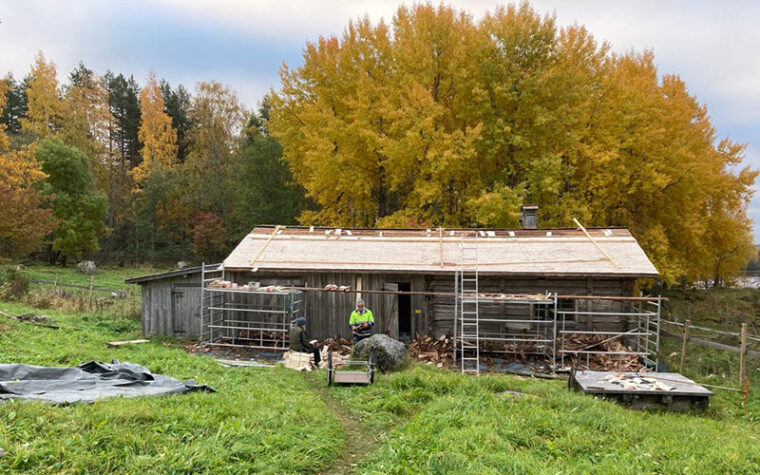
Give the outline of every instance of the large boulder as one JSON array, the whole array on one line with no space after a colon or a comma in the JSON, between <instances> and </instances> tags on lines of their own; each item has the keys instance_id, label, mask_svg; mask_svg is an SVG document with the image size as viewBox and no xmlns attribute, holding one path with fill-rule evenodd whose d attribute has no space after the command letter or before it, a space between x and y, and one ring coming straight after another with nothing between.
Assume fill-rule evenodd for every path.
<instances>
[{"instance_id":1,"label":"large boulder","mask_svg":"<svg viewBox=\"0 0 760 475\"><path fill-rule=\"evenodd\" d=\"M407 363L407 356L406 349L404 344L384 334L375 334L368 338L361 340L353 346L352 359L366 361L369 359L370 355L374 353L376 367L379 371L386 372L403 369Z\"/></svg>"},{"instance_id":2,"label":"large boulder","mask_svg":"<svg viewBox=\"0 0 760 475\"><path fill-rule=\"evenodd\" d=\"M90 260L86 260L88 261L83 261L77 264L78 269L85 275L95 275L97 271L96 263Z\"/></svg>"}]
</instances>

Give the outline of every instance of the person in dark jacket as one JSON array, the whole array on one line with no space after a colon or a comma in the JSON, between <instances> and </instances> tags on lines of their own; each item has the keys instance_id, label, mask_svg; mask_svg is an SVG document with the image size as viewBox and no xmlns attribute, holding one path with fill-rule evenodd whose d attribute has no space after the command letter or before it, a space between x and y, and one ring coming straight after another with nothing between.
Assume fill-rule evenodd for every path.
<instances>
[{"instance_id":1,"label":"person in dark jacket","mask_svg":"<svg viewBox=\"0 0 760 475\"><path fill-rule=\"evenodd\" d=\"M319 349L310 343L307 336L305 328L306 326L306 319L302 317L296 320L294 325L292 325L289 331L289 338L290 348L292 351L296 351L304 353L312 353L314 358L314 363L317 367L321 361Z\"/></svg>"}]
</instances>

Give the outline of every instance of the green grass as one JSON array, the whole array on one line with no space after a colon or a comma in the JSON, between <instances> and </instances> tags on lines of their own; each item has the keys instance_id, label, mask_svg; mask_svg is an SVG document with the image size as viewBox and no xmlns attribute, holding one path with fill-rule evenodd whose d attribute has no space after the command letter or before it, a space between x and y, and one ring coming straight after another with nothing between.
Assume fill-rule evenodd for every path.
<instances>
[{"instance_id":1,"label":"green grass","mask_svg":"<svg viewBox=\"0 0 760 475\"><path fill-rule=\"evenodd\" d=\"M633 411L609 402L567 391L564 382L531 380L505 376L482 376L477 378L418 366L411 370L381 378L372 387L334 388L332 394L371 430L381 435L379 447L363 461L359 468L362 473L752 473L760 472L760 398L754 396L747 408L742 408L738 397L731 393L718 395L706 414L676 414ZM505 390L524 392L526 397L502 395Z\"/></svg>"},{"instance_id":2,"label":"green grass","mask_svg":"<svg viewBox=\"0 0 760 475\"><path fill-rule=\"evenodd\" d=\"M195 393L154 398L110 399L95 404L54 407L39 403L8 402L0 404L0 445L7 453L0 461L0 473L311 473L347 466L344 456L356 440L351 438L334 411L375 440L354 467L357 473L397 474L442 473L760 473L760 394L755 385L745 408L738 393L717 391L706 413L673 414L656 411L631 411L614 403L567 391L565 383L500 375L472 377L420 365L389 375L377 375L375 385L325 388L325 371L303 374L282 368L223 368L208 357L188 355L179 341L152 337L151 343L109 350L103 342L139 337L139 322L110 307L101 313L40 310L21 302L0 302L0 310L14 314L35 312L49 315L61 328L56 330L19 323L0 317L0 362L66 366L90 360L109 361L114 358L144 365L152 371L213 386L219 393ZM694 359L704 355L721 364L729 364L695 346ZM710 370L706 363L694 361L693 372ZM521 391L526 397L509 396L505 391ZM327 391L332 397L328 405L323 398Z\"/></svg>"},{"instance_id":3,"label":"green grass","mask_svg":"<svg viewBox=\"0 0 760 475\"><path fill-rule=\"evenodd\" d=\"M100 267L94 277L94 286L99 287L104 287L117 290L127 290L131 284L126 284L125 279L164 272L170 269L157 268L148 266L127 268L117 267ZM27 278L54 282L57 274L58 282L62 283L89 286L90 282L90 276L81 273L74 265L63 267L36 264L25 266L21 273ZM0 267L0 272L4 269L15 269L16 265L7 264Z\"/></svg>"},{"instance_id":4,"label":"green grass","mask_svg":"<svg viewBox=\"0 0 760 475\"><path fill-rule=\"evenodd\" d=\"M760 331L760 291L753 289L740 289L718 288L706 290L672 290L662 295L669 297L663 317L669 320L685 321L689 317L693 325L730 332L739 333L742 321L748 324L748 335L757 336ZM697 381L733 387L738 387L739 354L690 343L687 349L687 356L683 373ZM666 362L671 370L679 371L683 340L662 336L660 356L662 361ZM691 337L717 342L736 347L739 347L739 338L691 328L690 333ZM746 373L753 388L760 392L760 360L748 356L746 362ZM684 328L667 324L662 328L673 334L681 336ZM748 346L750 350L760 351L760 344L748 339Z\"/></svg>"},{"instance_id":5,"label":"green grass","mask_svg":"<svg viewBox=\"0 0 760 475\"><path fill-rule=\"evenodd\" d=\"M109 361L114 358L144 365L152 371L184 380L193 379L218 389L219 393L199 393L155 398L111 399L94 404L53 407L40 403L8 402L0 404L0 446L8 452L0 461L0 472L63 473L299 473L322 469L330 465L345 443L343 428L317 395L304 389L304 381L299 373L283 369L223 368L209 358L189 355L177 344L164 340L138 346L115 349L105 348L105 341L139 336L138 323L112 319L107 315L77 315L46 311L62 328L57 330L10 322L0 336L0 362L46 365L72 365L91 360ZM0 310L11 313L27 313L34 309L20 304L0 303Z\"/></svg>"}]
</instances>

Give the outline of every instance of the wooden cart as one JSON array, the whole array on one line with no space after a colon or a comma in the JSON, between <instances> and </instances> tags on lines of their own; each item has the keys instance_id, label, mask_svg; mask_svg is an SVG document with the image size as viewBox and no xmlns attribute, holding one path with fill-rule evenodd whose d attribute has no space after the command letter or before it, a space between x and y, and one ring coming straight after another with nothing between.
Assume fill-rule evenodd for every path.
<instances>
[{"instance_id":1,"label":"wooden cart","mask_svg":"<svg viewBox=\"0 0 760 475\"><path fill-rule=\"evenodd\" d=\"M328 386L335 384L371 384L374 382L375 364L374 354L371 353L368 361L353 361L347 362L348 366L361 368L366 366L366 369L337 371L333 364L332 351L328 351L328 358L327 372L328 376Z\"/></svg>"}]
</instances>

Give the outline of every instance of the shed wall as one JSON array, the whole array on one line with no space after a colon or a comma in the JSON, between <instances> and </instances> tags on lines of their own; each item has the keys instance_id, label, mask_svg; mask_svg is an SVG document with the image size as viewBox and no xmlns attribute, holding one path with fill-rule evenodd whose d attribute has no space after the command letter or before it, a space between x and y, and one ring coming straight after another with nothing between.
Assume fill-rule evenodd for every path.
<instances>
[{"instance_id":1,"label":"shed wall","mask_svg":"<svg viewBox=\"0 0 760 475\"><path fill-rule=\"evenodd\" d=\"M255 273L245 272L227 272L226 279L242 284L251 281L257 281L264 285L279 284L290 284L321 288L329 284L350 285L357 290L360 278L362 289L381 290L391 283L410 283L410 291L445 292L452 296L433 296L411 295L411 332L439 336L451 330L453 325L454 296L454 276L442 274L434 275L359 273L305 273L261 271ZM628 296L632 295L634 279L624 278L524 278L481 276L479 280L480 291L492 293L555 293L571 295ZM307 292L306 313L310 337L321 339L335 335L350 336L348 324L349 315L355 306L356 294L336 292ZM377 294L362 294L368 308L374 312L376 333L387 333L398 339L398 296ZM579 317L573 320L572 325L590 329L618 329L625 324L619 318ZM498 315L512 315L519 318L524 316L527 307L505 304L483 304L480 311L483 318ZM594 311L617 310L617 302L602 309L599 303L595 303ZM579 310L587 303L578 301Z\"/></svg>"},{"instance_id":2,"label":"shed wall","mask_svg":"<svg viewBox=\"0 0 760 475\"><path fill-rule=\"evenodd\" d=\"M200 337L200 309L201 305L200 296L200 273L176 277L154 280L143 283L141 287L142 301L141 327L143 335L152 335L156 334L179 337L196 338Z\"/></svg>"}]
</instances>

